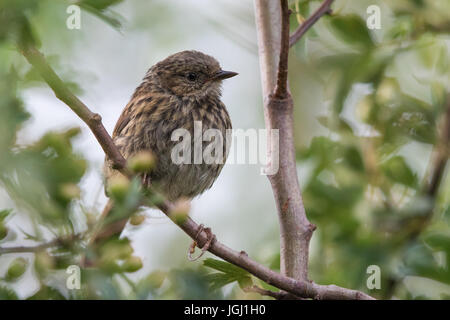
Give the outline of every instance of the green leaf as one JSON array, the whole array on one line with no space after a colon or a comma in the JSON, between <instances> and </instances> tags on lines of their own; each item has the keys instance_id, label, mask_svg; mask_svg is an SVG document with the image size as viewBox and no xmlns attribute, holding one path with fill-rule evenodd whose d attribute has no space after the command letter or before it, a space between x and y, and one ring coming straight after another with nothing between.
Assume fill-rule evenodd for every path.
<instances>
[{"instance_id":1,"label":"green leaf","mask_svg":"<svg viewBox=\"0 0 450 320\"><path fill-rule=\"evenodd\" d=\"M66 300L66 299L57 289L44 285L33 295L26 299L29 300Z\"/></svg>"},{"instance_id":2,"label":"green leaf","mask_svg":"<svg viewBox=\"0 0 450 320\"><path fill-rule=\"evenodd\" d=\"M3 115L0 118L0 151L2 154L0 158L0 165L4 165L8 157L9 152L15 142L17 133L24 123L30 116L30 115L25 109L22 101L18 98L17 89L18 76L14 69L7 71L3 69L7 68L0 64L0 107Z\"/></svg>"},{"instance_id":3,"label":"green leaf","mask_svg":"<svg viewBox=\"0 0 450 320\"><path fill-rule=\"evenodd\" d=\"M249 275L248 277L244 277L240 278L237 280L239 285L241 289L244 289L253 286L253 281L251 277Z\"/></svg>"},{"instance_id":4,"label":"green leaf","mask_svg":"<svg viewBox=\"0 0 450 320\"><path fill-rule=\"evenodd\" d=\"M121 298L119 287L115 285L114 278L110 274L103 272L97 268L83 268L81 276L82 282L82 287L85 283L89 285L89 290L85 291L89 299L94 299L117 300Z\"/></svg>"},{"instance_id":5,"label":"green leaf","mask_svg":"<svg viewBox=\"0 0 450 320\"><path fill-rule=\"evenodd\" d=\"M375 127L376 130L381 134L383 141L382 148L389 149L389 145L397 145L407 143L411 139L424 143L434 144L436 139L436 132L435 128L438 114L437 110L438 106L433 106L426 102L402 93L397 81L385 77L377 89L375 102L369 111L367 122Z\"/></svg>"},{"instance_id":6,"label":"green leaf","mask_svg":"<svg viewBox=\"0 0 450 320\"><path fill-rule=\"evenodd\" d=\"M211 289L214 290L218 289L232 282L237 281L240 287L243 288L253 285L253 282L250 273L241 268L227 262L210 258L204 260L204 265L213 269L217 270L222 272L213 273L208 275L207 278L210 283Z\"/></svg>"},{"instance_id":7,"label":"green leaf","mask_svg":"<svg viewBox=\"0 0 450 320\"><path fill-rule=\"evenodd\" d=\"M344 149L344 160L347 165L351 168L356 171L363 172L365 172L365 168L363 159L361 154L359 150L354 146L350 146Z\"/></svg>"},{"instance_id":8,"label":"green leaf","mask_svg":"<svg viewBox=\"0 0 450 320\"><path fill-rule=\"evenodd\" d=\"M239 267L227 262L215 259L209 258L203 261L204 266L220 271L225 273L232 274L238 276L245 276L250 275L247 271Z\"/></svg>"},{"instance_id":9,"label":"green leaf","mask_svg":"<svg viewBox=\"0 0 450 320\"><path fill-rule=\"evenodd\" d=\"M0 300L17 300L19 299L15 292L11 289L5 286L0 285Z\"/></svg>"},{"instance_id":10,"label":"green leaf","mask_svg":"<svg viewBox=\"0 0 450 320\"><path fill-rule=\"evenodd\" d=\"M106 241L100 246L99 251L101 257L101 261L106 262L112 262L116 260L125 260L132 256L133 251L134 251L128 238L116 239L118 238L111 238Z\"/></svg>"},{"instance_id":11,"label":"green leaf","mask_svg":"<svg viewBox=\"0 0 450 320\"><path fill-rule=\"evenodd\" d=\"M329 64L339 71L339 81L337 85L333 105L333 109L337 115L343 110L344 103L354 83L365 74L370 64L371 58L370 51L359 54L339 54L321 58L319 64L325 66Z\"/></svg>"},{"instance_id":12,"label":"green leaf","mask_svg":"<svg viewBox=\"0 0 450 320\"><path fill-rule=\"evenodd\" d=\"M212 273L207 275L207 280L210 284L210 289L213 290L217 290L232 282L237 281L236 277L232 275L224 273Z\"/></svg>"},{"instance_id":13,"label":"green leaf","mask_svg":"<svg viewBox=\"0 0 450 320\"><path fill-rule=\"evenodd\" d=\"M417 177L412 170L407 164L402 156L394 156L389 159L380 165L385 175L393 181L393 182L402 184L411 187L415 187L417 184Z\"/></svg>"},{"instance_id":14,"label":"green leaf","mask_svg":"<svg viewBox=\"0 0 450 320\"><path fill-rule=\"evenodd\" d=\"M342 40L352 45L356 45L366 49L369 49L374 46L374 44L367 27L365 22L360 16L356 15L350 15L342 16L338 15L331 18L330 22L333 32Z\"/></svg>"},{"instance_id":15,"label":"green leaf","mask_svg":"<svg viewBox=\"0 0 450 320\"><path fill-rule=\"evenodd\" d=\"M119 198L117 193L112 195L115 201L115 205L113 209L105 221L105 223L111 223L129 217L136 212L140 204L143 195L141 188L141 183L139 178L135 177L126 187L125 185L119 186L123 190L115 190L117 191L121 191L122 193Z\"/></svg>"},{"instance_id":16,"label":"green leaf","mask_svg":"<svg viewBox=\"0 0 450 320\"><path fill-rule=\"evenodd\" d=\"M340 117L335 118L331 118L328 116L318 116L317 119L321 125L330 130L336 132L344 132L353 133L353 131L352 127L348 124L346 120Z\"/></svg>"},{"instance_id":17,"label":"green leaf","mask_svg":"<svg viewBox=\"0 0 450 320\"><path fill-rule=\"evenodd\" d=\"M207 276L204 272L197 270L183 269L185 270L174 270L170 272L170 284L171 291L176 295L172 295L173 298L180 299L217 299L221 297L221 292L217 291L212 291L210 282L208 280Z\"/></svg>"},{"instance_id":18,"label":"green leaf","mask_svg":"<svg viewBox=\"0 0 450 320\"><path fill-rule=\"evenodd\" d=\"M424 240L426 244L427 244L435 250L440 251L444 251L448 252L450 257L450 235L448 234L438 233L434 233L426 236L425 236Z\"/></svg>"},{"instance_id":19,"label":"green leaf","mask_svg":"<svg viewBox=\"0 0 450 320\"><path fill-rule=\"evenodd\" d=\"M343 55L342 59L344 62L339 66L340 74L340 80L338 84L333 105L333 109L338 115L343 110L344 104L350 91L355 83L361 82L368 83L372 83L376 87L381 80L387 67L395 55L381 53L375 50L368 50L358 55L351 54Z\"/></svg>"},{"instance_id":20,"label":"green leaf","mask_svg":"<svg viewBox=\"0 0 450 320\"><path fill-rule=\"evenodd\" d=\"M432 279L436 281L442 282L448 284L450 284L450 273L445 269L434 264L428 264L430 265L422 264L414 266L414 270L416 274L416 275Z\"/></svg>"},{"instance_id":21,"label":"green leaf","mask_svg":"<svg viewBox=\"0 0 450 320\"><path fill-rule=\"evenodd\" d=\"M395 21L393 25L387 32L387 36L392 39L398 39L407 38L414 30L414 24L413 17L408 15L404 15L402 16L398 16Z\"/></svg>"},{"instance_id":22,"label":"green leaf","mask_svg":"<svg viewBox=\"0 0 450 320\"><path fill-rule=\"evenodd\" d=\"M143 265L142 261L139 257L135 256L131 256L125 260L121 267L122 267L123 272L132 273L137 271L143 267Z\"/></svg>"},{"instance_id":23,"label":"green leaf","mask_svg":"<svg viewBox=\"0 0 450 320\"><path fill-rule=\"evenodd\" d=\"M40 215L46 223L53 224L69 223L68 210L73 197L74 191L86 171L87 162L77 154L73 152L72 140L79 131L76 127L59 133L49 132L33 145L10 151L10 159L4 164L9 168L0 172L0 178L10 193L14 195L22 201L26 201L33 212Z\"/></svg>"},{"instance_id":24,"label":"green leaf","mask_svg":"<svg viewBox=\"0 0 450 320\"><path fill-rule=\"evenodd\" d=\"M433 256L433 252L425 246L420 244L421 245L416 245L408 249L405 262L407 267L406 274L410 274L428 278L445 283L450 284L450 272L448 268L444 268L437 264L437 263Z\"/></svg>"},{"instance_id":25,"label":"green leaf","mask_svg":"<svg viewBox=\"0 0 450 320\"><path fill-rule=\"evenodd\" d=\"M318 161L320 167L324 168L331 164L335 159L334 155L339 148L339 143L332 140L326 137L314 137L311 142L309 148L300 152L299 157L301 159L305 159L312 158Z\"/></svg>"},{"instance_id":26,"label":"green leaf","mask_svg":"<svg viewBox=\"0 0 450 320\"><path fill-rule=\"evenodd\" d=\"M156 270L151 273L147 276L140 280L136 285L137 291L137 295L140 299L144 299L147 298L148 294L161 287L166 279L168 275L167 272Z\"/></svg>"},{"instance_id":27,"label":"green leaf","mask_svg":"<svg viewBox=\"0 0 450 320\"><path fill-rule=\"evenodd\" d=\"M12 261L9 266L7 272L5 279L5 280L10 281L14 281L21 277L25 272L27 268L28 262L25 258L19 257Z\"/></svg>"},{"instance_id":28,"label":"green leaf","mask_svg":"<svg viewBox=\"0 0 450 320\"><path fill-rule=\"evenodd\" d=\"M0 222L4 221L7 217L7 216L11 214L12 210L13 209L2 209L4 210L0 210Z\"/></svg>"},{"instance_id":29,"label":"green leaf","mask_svg":"<svg viewBox=\"0 0 450 320\"><path fill-rule=\"evenodd\" d=\"M318 179L312 181L306 190L312 193L323 206L328 205L331 207L339 206L343 206L349 208L355 204L360 200L363 193L363 188L359 185L351 185L343 187L337 187L333 185L324 183Z\"/></svg>"}]
</instances>

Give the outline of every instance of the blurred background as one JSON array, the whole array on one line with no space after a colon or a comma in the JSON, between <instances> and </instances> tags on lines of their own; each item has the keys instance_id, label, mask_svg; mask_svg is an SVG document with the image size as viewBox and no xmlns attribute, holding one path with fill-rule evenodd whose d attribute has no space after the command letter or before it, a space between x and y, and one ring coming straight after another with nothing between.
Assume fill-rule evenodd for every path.
<instances>
[{"instance_id":1,"label":"blurred background","mask_svg":"<svg viewBox=\"0 0 450 320\"><path fill-rule=\"evenodd\" d=\"M442 172L438 190L429 190L427 180L433 170L433 155L440 146L439 125L450 103L447 98L450 87L450 3L445 0L352 1L338 0L333 4L333 15L322 19L290 50L289 81L295 104L295 130L299 177L308 217L318 227L311 242L310 279L321 284L334 284L364 291L379 298L450 298L450 205L450 183L447 171ZM223 97L235 129L264 129L261 89L253 6L253 1L148 1L140 0L20 1L0 0L0 172L0 247L28 246L84 231L103 208L107 200L103 190L102 169L104 154L91 132L73 112L58 99L16 48L18 43L30 43L40 49L57 73L89 108L102 116L105 127L111 132L122 110L150 66L175 52L194 49L214 56L224 69L238 72L239 76L224 82ZM257 293L244 293L242 282L227 276L228 266L217 267L213 260L189 262L187 256L190 239L170 220L155 210L145 210L145 221L137 226L129 224L121 237L131 240L115 240L111 248L133 247L132 259L127 255L110 258L137 262L137 268L112 267L108 264L82 272L82 290L67 290L65 283L67 265L77 264L80 248L73 244L64 244L63 248L0 255L0 298L80 299L91 298L109 299L262 298ZM221 242L237 250L245 250L251 257L275 270L279 270L279 235L277 214L269 182L257 165L227 164L213 187L193 201L190 215L194 220L211 228ZM319 5L320 1L289 1L292 11L291 24L292 30ZM378 265L381 271L381 288L369 290L366 285L369 265ZM80 29L69 29L66 25L70 3L81 6ZM370 4L380 7L380 29L369 30L366 24ZM267 288L273 288L246 274L250 281Z\"/></svg>"}]
</instances>

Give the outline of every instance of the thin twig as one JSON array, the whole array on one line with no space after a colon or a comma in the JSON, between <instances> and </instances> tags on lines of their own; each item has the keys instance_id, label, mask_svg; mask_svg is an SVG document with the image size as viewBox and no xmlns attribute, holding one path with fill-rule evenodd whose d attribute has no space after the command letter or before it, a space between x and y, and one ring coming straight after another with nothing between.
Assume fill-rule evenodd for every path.
<instances>
[{"instance_id":1,"label":"thin twig","mask_svg":"<svg viewBox=\"0 0 450 320\"><path fill-rule=\"evenodd\" d=\"M29 62L36 69L58 98L68 106L87 124L100 144L104 151L113 162L115 169L125 171L126 161L115 146L113 141L103 125L101 116L97 113L93 113L86 105L73 94L48 64L45 58L34 46L19 46L20 51Z\"/></svg>"},{"instance_id":2,"label":"thin twig","mask_svg":"<svg viewBox=\"0 0 450 320\"><path fill-rule=\"evenodd\" d=\"M29 253L38 252L48 248L57 246L61 243L60 242L56 240L52 241L34 246L28 246L30 247L25 246L7 247L0 247L0 255L4 254L15 253Z\"/></svg>"},{"instance_id":3,"label":"thin twig","mask_svg":"<svg viewBox=\"0 0 450 320\"><path fill-rule=\"evenodd\" d=\"M290 37L289 42L289 47L292 47L296 42L300 40L305 33L320 19L323 15L332 13L331 12L331 4L332 4L334 0L325 0L322 4L308 19L304 21Z\"/></svg>"},{"instance_id":4,"label":"thin twig","mask_svg":"<svg viewBox=\"0 0 450 320\"><path fill-rule=\"evenodd\" d=\"M33 253L37 252L42 251L49 248L63 246L71 242L81 239L84 235L80 234L79 235L75 235L63 238L57 238L53 240L33 246L24 246L4 247L0 247L0 255L4 254L17 253Z\"/></svg>"}]
</instances>

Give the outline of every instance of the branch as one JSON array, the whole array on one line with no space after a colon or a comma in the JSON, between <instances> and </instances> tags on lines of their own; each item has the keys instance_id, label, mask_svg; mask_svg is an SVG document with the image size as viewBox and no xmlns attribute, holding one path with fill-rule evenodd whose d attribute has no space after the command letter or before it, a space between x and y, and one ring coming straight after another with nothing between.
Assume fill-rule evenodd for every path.
<instances>
[{"instance_id":1,"label":"branch","mask_svg":"<svg viewBox=\"0 0 450 320\"><path fill-rule=\"evenodd\" d=\"M89 127L105 152L114 164L114 168L125 172L126 161L115 146L113 141L106 130L102 123L102 119L100 115L93 112L70 91L64 83L48 64L43 55L34 47L30 45L26 46L19 46L19 49L24 56L28 61L38 72L53 91L58 99L59 99L72 109Z\"/></svg>"},{"instance_id":2,"label":"branch","mask_svg":"<svg viewBox=\"0 0 450 320\"><path fill-rule=\"evenodd\" d=\"M15 253L29 253L41 251L48 248L58 246L59 242L55 240L52 241L34 246L26 247L27 246L7 247L0 247L0 255L4 254Z\"/></svg>"},{"instance_id":3,"label":"branch","mask_svg":"<svg viewBox=\"0 0 450 320\"><path fill-rule=\"evenodd\" d=\"M215 240L207 250L226 261L242 268L258 278L280 289L302 298L323 299L343 299L372 300L372 297L362 292L343 288L331 285L327 286L318 285L308 280L297 280L278 273L260 264L249 258L247 254L243 251L238 252ZM208 235L204 231L198 234L199 226L189 217L181 224L177 224L182 230L198 243L199 247L203 247L208 240ZM170 212L172 208L170 203L166 202L158 206L168 217L172 219Z\"/></svg>"},{"instance_id":4,"label":"branch","mask_svg":"<svg viewBox=\"0 0 450 320\"><path fill-rule=\"evenodd\" d=\"M65 238L57 238L48 242L40 244L33 246L25 247L27 246L5 247L0 247L0 255L4 254L15 253L33 253L41 251L47 249L47 248L63 246L73 241L81 239L82 235L75 235Z\"/></svg>"},{"instance_id":5,"label":"branch","mask_svg":"<svg viewBox=\"0 0 450 320\"><path fill-rule=\"evenodd\" d=\"M332 4L334 0L325 0L319 8L306 20L302 23L294 33L290 36L289 43L289 47L292 47L297 41L301 39L304 34L319 20L323 15L332 13L331 12L331 4Z\"/></svg>"},{"instance_id":6,"label":"branch","mask_svg":"<svg viewBox=\"0 0 450 320\"><path fill-rule=\"evenodd\" d=\"M260 264L249 258L247 254L243 251L239 252L233 250L216 240L210 246L209 251L219 257L246 270L260 279L281 289L300 297L320 299L374 299L366 294L358 291L342 288L335 286L323 286L304 280L300 281L280 274ZM27 48L21 51L28 60L39 72L55 93L57 97L68 105L91 129L105 152L117 166L118 170L124 171L125 160L120 153L111 138L102 125L100 117L96 117L95 126L88 125L95 115L77 98L70 91L58 77L47 63L41 53L34 48ZM206 244L208 235L204 231L198 234L199 226L189 217L181 224L176 224L202 247ZM157 206L170 218L175 218L170 214L173 210L173 205L169 202L165 200ZM44 73L50 72L50 76Z\"/></svg>"},{"instance_id":7,"label":"branch","mask_svg":"<svg viewBox=\"0 0 450 320\"><path fill-rule=\"evenodd\" d=\"M278 6L274 6L273 1L255 0L255 10L260 61L262 73L262 84L264 100L264 113L269 134L274 130L278 131L279 140L272 142L269 137L268 154L269 164L279 163L279 168L277 172L269 176L277 207L280 227L280 262L281 272L285 275L300 280L307 280L309 253L309 243L315 228L307 219L298 182L294 145L293 102L287 83L289 15L287 1L281 0ZM278 48L270 43L279 43ZM278 61L278 68L275 67L275 61ZM275 148L278 142L278 154Z\"/></svg>"}]
</instances>

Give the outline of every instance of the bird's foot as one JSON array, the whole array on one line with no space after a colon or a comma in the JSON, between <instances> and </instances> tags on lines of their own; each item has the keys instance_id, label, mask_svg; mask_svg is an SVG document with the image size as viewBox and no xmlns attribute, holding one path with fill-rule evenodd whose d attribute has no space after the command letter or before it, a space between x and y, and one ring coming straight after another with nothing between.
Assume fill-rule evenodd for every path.
<instances>
[{"instance_id":1,"label":"bird's foot","mask_svg":"<svg viewBox=\"0 0 450 320\"><path fill-rule=\"evenodd\" d=\"M203 224L199 224L198 230L194 240L190 246L188 254L188 259L191 261L195 261L202 257L205 252L210 249L210 248L216 237L215 236L212 232L210 228L205 228ZM207 234L207 240L202 247L198 246L198 239L198 238L203 231ZM197 246L201 249L201 252L199 256L195 257L191 256L195 251L195 249Z\"/></svg>"}]
</instances>

